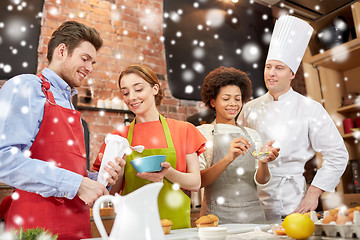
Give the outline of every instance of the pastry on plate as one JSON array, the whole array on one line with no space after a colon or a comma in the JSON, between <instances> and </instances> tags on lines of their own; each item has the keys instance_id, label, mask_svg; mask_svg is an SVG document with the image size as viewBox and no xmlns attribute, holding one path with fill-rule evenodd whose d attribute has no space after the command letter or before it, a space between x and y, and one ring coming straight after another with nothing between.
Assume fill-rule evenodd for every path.
<instances>
[{"instance_id":1,"label":"pastry on plate","mask_svg":"<svg viewBox=\"0 0 360 240\"><path fill-rule=\"evenodd\" d=\"M211 214L209 215L203 216L196 220L195 223L197 227L197 228L208 227L217 227L218 225L219 218L213 214Z\"/></svg>"},{"instance_id":2,"label":"pastry on plate","mask_svg":"<svg viewBox=\"0 0 360 240\"><path fill-rule=\"evenodd\" d=\"M173 225L172 221L167 219L161 219L161 224L165 235L170 233L172 225Z\"/></svg>"},{"instance_id":3,"label":"pastry on plate","mask_svg":"<svg viewBox=\"0 0 360 240\"><path fill-rule=\"evenodd\" d=\"M213 222L214 227L217 227L218 225L219 219L216 215L212 214L208 215L210 217L214 220L214 224Z\"/></svg>"}]
</instances>

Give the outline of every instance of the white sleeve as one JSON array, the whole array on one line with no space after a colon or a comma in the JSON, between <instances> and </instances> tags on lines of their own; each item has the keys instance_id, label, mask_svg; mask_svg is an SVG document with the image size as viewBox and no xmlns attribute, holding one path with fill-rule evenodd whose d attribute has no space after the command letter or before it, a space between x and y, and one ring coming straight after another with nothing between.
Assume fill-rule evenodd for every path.
<instances>
[{"instance_id":1,"label":"white sleeve","mask_svg":"<svg viewBox=\"0 0 360 240\"><path fill-rule=\"evenodd\" d=\"M205 154L204 153L206 152L203 153L199 155L199 159L200 171L206 169L207 167L207 163L205 158Z\"/></svg>"},{"instance_id":2,"label":"white sleeve","mask_svg":"<svg viewBox=\"0 0 360 240\"><path fill-rule=\"evenodd\" d=\"M335 188L338 184L343 173L344 172L348 162L349 156L342 137L336 127L332 119L323 107L317 103L314 109L313 115L309 122L309 137L313 148L316 152L320 152L323 156L323 162L321 168L317 170L317 172L311 184L325 191L333 192Z\"/></svg>"},{"instance_id":3,"label":"white sleeve","mask_svg":"<svg viewBox=\"0 0 360 240\"><path fill-rule=\"evenodd\" d=\"M199 126L197 128L203 135L207 140L206 144L205 145L205 151L201 154L199 156L199 160L200 170L202 170L206 169L211 165L212 161L212 153L213 149L212 144L213 139L212 134L213 126L210 125L210 124L207 124Z\"/></svg>"}]
</instances>

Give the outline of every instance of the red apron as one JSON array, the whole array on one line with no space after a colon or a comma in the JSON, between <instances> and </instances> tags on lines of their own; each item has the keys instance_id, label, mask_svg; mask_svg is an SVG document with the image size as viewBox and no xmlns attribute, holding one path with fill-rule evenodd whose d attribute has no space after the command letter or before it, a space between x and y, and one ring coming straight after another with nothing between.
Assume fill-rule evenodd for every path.
<instances>
[{"instance_id":1,"label":"red apron","mask_svg":"<svg viewBox=\"0 0 360 240\"><path fill-rule=\"evenodd\" d=\"M63 168L82 175L87 176L85 147L83 130L80 119L80 112L73 110L64 108L56 104L53 95L50 91L50 83L46 81L42 74L38 76L43 80L42 89L46 97L43 120L41 126L33 144L30 149L32 158L34 158L53 163L55 166ZM71 200L66 198L50 197L43 197L39 194L18 190L15 191L19 194L19 200L13 200L7 216L6 229L17 229L21 227L24 229L40 227L47 229L54 234L58 234L58 240L68 240L84 238L90 238L91 234L89 206L76 196Z\"/></svg>"}]
</instances>

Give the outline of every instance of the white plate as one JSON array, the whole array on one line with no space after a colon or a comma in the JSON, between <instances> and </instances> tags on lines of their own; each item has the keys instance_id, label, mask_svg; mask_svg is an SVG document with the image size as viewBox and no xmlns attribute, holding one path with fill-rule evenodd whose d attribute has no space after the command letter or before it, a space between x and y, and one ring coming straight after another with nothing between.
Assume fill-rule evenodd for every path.
<instances>
[{"instance_id":1,"label":"white plate","mask_svg":"<svg viewBox=\"0 0 360 240\"><path fill-rule=\"evenodd\" d=\"M270 229L270 225L268 224L221 224L223 225L219 225L219 227L226 227L227 229L228 235L249 232L254 231L254 227L259 227L261 230L266 231ZM165 234L165 239L174 240L179 240L181 239L186 240L190 240L199 239L198 236L198 229L196 228L186 228L188 229L183 229L171 230L170 234L166 235Z\"/></svg>"},{"instance_id":2,"label":"white plate","mask_svg":"<svg viewBox=\"0 0 360 240\"><path fill-rule=\"evenodd\" d=\"M257 227L264 231L266 231L270 229L270 225L268 224L222 224L224 225L219 225L219 227L226 227L227 229L228 235L249 232L254 231L254 228ZM170 234L166 235L165 234L165 239L168 240L197 240L199 239L198 234L198 229L196 228L185 228L187 229L183 229L171 230ZM90 239L86 239L89 240L101 240L101 238L92 238Z\"/></svg>"}]
</instances>

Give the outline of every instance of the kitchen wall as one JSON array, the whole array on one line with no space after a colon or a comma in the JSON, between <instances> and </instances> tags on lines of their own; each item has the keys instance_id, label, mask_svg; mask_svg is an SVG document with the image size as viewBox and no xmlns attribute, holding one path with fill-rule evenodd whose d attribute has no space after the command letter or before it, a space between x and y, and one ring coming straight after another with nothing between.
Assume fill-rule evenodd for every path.
<instances>
[{"instance_id":1,"label":"kitchen wall","mask_svg":"<svg viewBox=\"0 0 360 240\"><path fill-rule=\"evenodd\" d=\"M67 20L75 20L95 27L101 34L104 40L104 45L98 53L98 58L94 71L87 78L83 87L79 88L79 95L84 95L87 89L93 89L92 101L87 106L96 106L97 99L112 99L120 96L117 82L119 74L123 68L130 64L137 63L148 65L158 74L161 80L161 84L165 91L165 96L159 109L163 116L185 121L189 116L205 109L202 103L197 101L181 100L172 97L167 81L166 72L165 49L162 41L163 13L163 0L45 0L42 16L42 25L38 51L38 72L47 65L46 53L51 34L61 23ZM84 119L88 125L90 133L90 160L91 164L95 159L99 149L107 133L124 123L124 113L90 110L80 110ZM294 89L306 95L303 75L297 74L301 81L294 80ZM0 79L0 87L5 81ZM129 114L130 120L134 116Z\"/></svg>"},{"instance_id":2,"label":"kitchen wall","mask_svg":"<svg viewBox=\"0 0 360 240\"><path fill-rule=\"evenodd\" d=\"M166 78L166 68L164 44L161 39L162 35L163 13L163 0L45 0L42 16L42 26L38 52L38 72L47 65L46 53L51 34L61 23L67 20L75 20L95 27L100 33L104 41L104 46L100 49L94 71L87 78L83 88L78 89L81 96L87 89L93 89L93 99L89 106L96 106L96 99L111 99L115 97L120 97L117 80L122 69L130 64L138 63L150 66L161 77L161 84L165 91L165 96L159 109L164 116L184 121L189 116L198 112L201 107L201 103L195 101L179 100L172 97ZM124 121L124 113L81 110L83 118L88 124L90 135L90 162L93 162L106 135ZM1 80L0 87L5 82ZM130 119L134 116L129 114Z\"/></svg>"}]
</instances>

